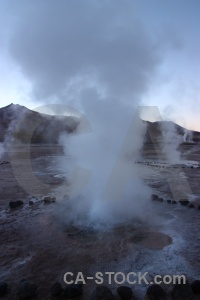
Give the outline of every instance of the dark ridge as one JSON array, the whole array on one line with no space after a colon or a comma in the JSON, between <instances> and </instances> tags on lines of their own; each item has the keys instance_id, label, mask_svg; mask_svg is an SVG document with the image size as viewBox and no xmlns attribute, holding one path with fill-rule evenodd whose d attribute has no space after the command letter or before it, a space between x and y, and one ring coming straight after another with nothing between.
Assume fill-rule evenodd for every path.
<instances>
[{"instance_id":1,"label":"dark ridge","mask_svg":"<svg viewBox=\"0 0 200 300\"><path fill-rule=\"evenodd\" d=\"M0 142L4 142L9 143L10 140L14 138L17 141L24 143L58 143L58 139L61 133L70 133L75 132L80 121L77 117L67 116L53 116L33 111L23 106L16 104L11 103L11 104L7 106L0 109Z\"/></svg>"},{"instance_id":2,"label":"dark ridge","mask_svg":"<svg viewBox=\"0 0 200 300\"><path fill-rule=\"evenodd\" d=\"M12 103L0 109L0 142L8 142L11 138L24 143L58 143L58 139L61 133L72 133L76 131L80 122L80 118L69 116L51 115L38 113L20 105ZM163 131L169 130L173 128L177 134L182 136L183 144L191 144L200 142L200 132L192 131L186 129L170 121L151 122L147 121L142 121L147 124L147 129L144 144L148 145L150 144L155 145L159 143ZM187 132L190 139L184 141L184 136Z\"/></svg>"}]
</instances>

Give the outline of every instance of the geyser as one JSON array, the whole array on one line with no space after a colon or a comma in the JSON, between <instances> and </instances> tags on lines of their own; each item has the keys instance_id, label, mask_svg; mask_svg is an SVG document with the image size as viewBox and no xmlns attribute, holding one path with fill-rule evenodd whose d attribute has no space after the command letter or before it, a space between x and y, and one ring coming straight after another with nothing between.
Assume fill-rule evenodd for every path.
<instances>
[{"instance_id":1,"label":"geyser","mask_svg":"<svg viewBox=\"0 0 200 300\"><path fill-rule=\"evenodd\" d=\"M70 137L61 137L61 142L72 159L62 163L64 169L74 165L82 166L82 170L76 168L75 176L71 178L71 187L63 216L66 220L84 224L99 223L112 224L135 217L145 218L146 205L149 199L149 190L141 181L133 164L143 140L144 126L138 122L131 126L132 121L136 107L142 102L142 97L147 91L162 59L162 43L141 24L136 13L135 4L130 1L93 1L89 0L81 1L64 1L58 5L52 0L37 2L36 8L32 10L32 5L27 4L22 13L23 17L16 20L16 29L12 36L10 43L10 53L13 59L19 64L21 72L32 82L32 96L43 101L45 99L47 103L68 104L79 110L84 114L91 124L92 132Z\"/></svg>"},{"instance_id":2,"label":"geyser","mask_svg":"<svg viewBox=\"0 0 200 300\"><path fill-rule=\"evenodd\" d=\"M165 155L166 160L170 163L173 164L177 164L181 163L181 154L178 148L179 148L179 146L183 141L183 139L181 135L178 135L176 127L174 123L169 121L164 121L166 122L161 123L162 137L161 146L162 144L162 150Z\"/></svg>"},{"instance_id":3,"label":"geyser","mask_svg":"<svg viewBox=\"0 0 200 300\"><path fill-rule=\"evenodd\" d=\"M78 226L92 226L97 227L112 226L118 223L132 221L146 221L150 211L150 190L139 177L134 163L139 157L139 151L143 144L146 125L139 118L134 107L129 106L117 101L107 100L105 101L95 99L82 102L84 112L87 117L93 131L87 133L81 132L81 124L80 129L76 134L70 136L64 135L59 139L62 144L69 159L66 163L70 179L69 197L65 202L63 210L63 214L66 222ZM88 179L86 182L85 177L89 174ZM79 174L78 167L82 170ZM76 168L78 172L73 172Z\"/></svg>"}]
</instances>

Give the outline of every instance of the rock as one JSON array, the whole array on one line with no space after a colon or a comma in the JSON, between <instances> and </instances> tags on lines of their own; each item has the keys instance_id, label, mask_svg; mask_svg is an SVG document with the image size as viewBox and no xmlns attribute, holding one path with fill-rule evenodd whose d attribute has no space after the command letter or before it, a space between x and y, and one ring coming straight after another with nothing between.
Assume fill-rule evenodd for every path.
<instances>
[{"instance_id":1,"label":"rock","mask_svg":"<svg viewBox=\"0 0 200 300\"><path fill-rule=\"evenodd\" d=\"M161 286L154 284L150 286L149 286L146 293L146 299L149 300L167 300L167 295L165 291Z\"/></svg>"},{"instance_id":2,"label":"rock","mask_svg":"<svg viewBox=\"0 0 200 300\"><path fill-rule=\"evenodd\" d=\"M200 206L198 206L198 210L200 210Z\"/></svg>"},{"instance_id":3,"label":"rock","mask_svg":"<svg viewBox=\"0 0 200 300\"><path fill-rule=\"evenodd\" d=\"M158 199L159 198L158 195L154 194L151 195L151 200L154 201Z\"/></svg>"},{"instance_id":4,"label":"rock","mask_svg":"<svg viewBox=\"0 0 200 300\"><path fill-rule=\"evenodd\" d=\"M179 203L182 205L187 206L189 203L189 201L185 199L181 199L180 201L179 199Z\"/></svg>"},{"instance_id":5,"label":"rock","mask_svg":"<svg viewBox=\"0 0 200 300\"><path fill-rule=\"evenodd\" d=\"M200 280L196 280L192 282L191 287L194 294L200 294Z\"/></svg>"},{"instance_id":6,"label":"rock","mask_svg":"<svg viewBox=\"0 0 200 300\"><path fill-rule=\"evenodd\" d=\"M51 296L56 297L60 295L61 293L62 295L63 289L60 283L59 284L58 282L54 284L51 289Z\"/></svg>"},{"instance_id":7,"label":"rock","mask_svg":"<svg viewBox=\"0 0 200 300\"><path fill-rule=\"evenodd\" d=\"M20 283L20 285L18 291L18 295L20 300L26 300L31 299L36 296L37 288L37 286L32 282L26 280L22 280Z\"/></svg>"},{"instance_id":8,"label":"rock","mask_svg":"<svg viewBox=\"0 0 200 300\"><path fill-rule=\"evenodd\" d=\"M31 206L35 203L31 200L29 202L30 207Z\"/></svg>"},{"instance_id":9,"label":"rock","mask_svg":"<svg viewBox=\"0 0 200 300\"><path fill-rule=\"evenodd\" d=\"M194 208L194 204L191 203L187 206L190 208Z\"/></svg>"},{"instance_id":10,"label":"rock","mask_svg":"<svg viewBox=\"0 0 200 300\"><path fill-rule=\"evenodd\" d=\"M68 298L74 298L78 297L82 295L82 284L71 284L67 286L64 291L64 295Z\"/></svg>"},{"instance_id":11,"label":"rock","mask_svg":"<svg viewBox=\"0 0 200 300\"><path fill-rule=\"evenodd\" d=\"M0 164L3 165L4 164L8 164L10 162L6 161L1 161Z\"/></svg>"},{"instance_id":12,"label":"rock","mask_svg":"<svg viewBox=\"0 0 200 300\"><path fill-rule=\"evenodd\" d=\"M117 288L117 292L118 294L121 298L126 300L133 299L132 296L133 298L133 292L131 288L126 286L121 286Z\"/></svg>"},{"instance_id":13,"label":"rock","mask_svg":"<svg viewBox=\"0 0 200 300\"><path fill-rule=\"evenodd\" d=\"M178 284L174 285L172 292L172 299L175 300L194 300L194 297L193 292L191 286L187 283L185 284L181 283L183 284Z\"/></svg>"},{"instance_id":14,"label":"rock","mask_svg":"<svg viewBox=\"0 0 200 300\"><path fill-rule=\"evenodd\" d=\"M171 200L167 200L167 203L170 204L173 202Z\"/></svg>"},{"instance_id":15,"label":"rock","mask_svg":"<svg viewBox=\"0 0 200 300\"><path fill-rule=\"evenodd\" d=\"M93 291L91 299L94 300L114 300L114 296L109 288L105 286L97 286L95 290Z\"/></svg>"},{"instance_id":16,"label":"rock","mask_svg":"<svg viewBox=\"0 0 200 300\"><path fill-rule=\"evenodd\" d=\"M54 203L56 200L56 198L54 197L47 196L43 198L43 202L46 204Z\"/></svg>"},{"instance_id":17,"label":"rock","mask_svg":"<svg viewBox=\"0 0 200 300\"><path fill-rule=\"evenodd\" d=\"M9 206L11 209L16 208L23 206L24 202L23 204L23 201L19 200L15 201L11 201L9 202Z\"/></svg>"},{"instance_id":18,"label":"rock","mask_svg":"<svg viewBox=\"0 0 200 300\"><path fill-rule=\"evenodd\" d=\"M159 202L163 202L163 198L160 197L156 200Z\"/></svg>"},{"instance_id":19,"label":"rock","mask_svg":"<svg viewBox=\"0 0 200 300\"><path fill-rule=\"evenodd\" d=\"M0 297L4 296L6 294L8 286L6 282L0 282Z\"/></svg>"},{"instance_id":20,"label":"rock","mask_svg":"<svg viewBox=\"0 0 200 300\"><path fill-rule=\"evenodd\" d=\"M154 201L163 202L163 198L159 197L157 196L159 195L153 194L151 196L151 200Z\"/></svg>"},{"instance_id":21,"label":"rock","mask_svg":"<svg viewBox=\"0 0 200 300\"><path fill-rule=\"evenodd\" d=\"M177 204L177 201L173 200L172 203L173 204Z\"/></svg>"}]
</instances>

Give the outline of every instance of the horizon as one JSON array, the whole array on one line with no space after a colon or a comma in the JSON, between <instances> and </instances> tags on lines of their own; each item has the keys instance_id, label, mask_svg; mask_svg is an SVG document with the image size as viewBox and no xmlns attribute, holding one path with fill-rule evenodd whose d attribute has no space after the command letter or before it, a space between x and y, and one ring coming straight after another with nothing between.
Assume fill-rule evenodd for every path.
<instances>
[{"instance_id":1,"label":"horizon","mask_svg":"<svg viewBox=\"0 0 200 300\"><path fill-rule=\"evenodd\" d=\"M150 106L157 106L163 119L175 122L181 126L193 130L200 131L199 110L200 96L200 28L199 24L200 2L196 0L179 0L162 2L155 0L149 2L145 0L123 1L118 0L101 3L89 0L72 2L68 0L59 5L52 0L37 3L33 1L26 2L22 0L16 4L14 0L3 0L0 4L2 15L0 33L2 44L0 51L0 100L1 106L6 106L11 102L25 106L31 109L48 103L69 104L77 109L76 104L80 102L113 99L118 102L127 103L134 107L139 105Z\"/></svg>"},{"instance_id":2,"label":"horizon","mask_svg":"<svg viewBox=\"0 0 200 300\"><path fill-rule=\"evenodd\" d=\"M11 103L5 106L1 107L0 108L0 109L8 107L12 105L18 105L22 107L24 107L32 111L38 112L42 114L50 115L55 116L59 114L53 113L53 111L51 110L45 112L41 112L39 108L38 110L39 107L38 107L34 109L34 108L32 109L24 105L21 105L17 103ZM140 119L143 121L152 123L161 122L170 122L174 123L174 124L182 127L187 130L193 131L200 132L200 131L191 129L184 127L181 125L171 120L154 120L156 121L146 119L144 118L140 115ZM63 114L63 116L74 116L71 114L67 115Z\"/></svg>"}]
</instances>

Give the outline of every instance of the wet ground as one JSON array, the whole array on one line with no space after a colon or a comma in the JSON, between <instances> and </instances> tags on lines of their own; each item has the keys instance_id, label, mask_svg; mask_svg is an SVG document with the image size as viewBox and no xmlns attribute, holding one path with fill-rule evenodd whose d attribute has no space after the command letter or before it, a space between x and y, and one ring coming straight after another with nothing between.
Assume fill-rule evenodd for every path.
<instances>
[{"instance_id":1,"label":"wet ground","mask_svg":"<svg viewBox=\"0 0 200 300\"><path fill-rule=\"evenodd\" d=\"M83 229L72 226L66 226L59 220L59 213L62 208L63 195L67 194L69 184L65 173L60 171L60 159L63 155L61 147L36 145L31 147L31 151L25 147L18 147L11 152L6 152L3 159L10 163L0 165L0 281L6 281L9 285L9 292L5 299L16 299L16 289L21 279L30 279L38 285L38 299L50 299L50 288L56 281L60 281L64 287L63 276L65 272L83 272L85 278L93 276L97 272L122 272L126 275L130 272L149 272L147 278L151 281L156 274L163 275L185 274L189 280L200 279L200 254L199 250L200 242L200 210L198 210L200 195L199 179L200 174L199 161L199 146L182 146L183 164L166 164L157 158L156 154L150 150L146 149L141 160L134 162L139 174L152 189L152 193L156 194L163 198L163 202L148 201L152 204L147 223L132 222L117 225L113 228L103 231L96 231L90 228ZM179 204L168 204L166 200L172 200L185 191L184 182L189 184L192 193L187 197L195 204L195 208L184 207ZM139 300L143 299L147 286L143 284L132 286L135 294ZM86 280L83 299L88 299L96 283L90 279ZM43 204L42 197L48 194L57 195L57 202L49 204ZM13 210L9 209L9 201L23 200L24 206ZM172 192L170 186L174 181L180 192ZM114 292L118 285L112 280L111 288ZM104 284L108 285L108 278L104 275ZM171 287L164 285L165 290L170 291ZM56 194L62 189L62 194ZM33 205L28 204L31 199Z\"/></svg>"}]
</instances>

